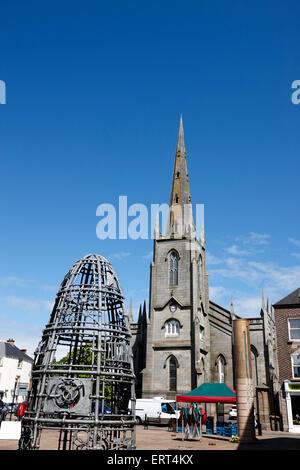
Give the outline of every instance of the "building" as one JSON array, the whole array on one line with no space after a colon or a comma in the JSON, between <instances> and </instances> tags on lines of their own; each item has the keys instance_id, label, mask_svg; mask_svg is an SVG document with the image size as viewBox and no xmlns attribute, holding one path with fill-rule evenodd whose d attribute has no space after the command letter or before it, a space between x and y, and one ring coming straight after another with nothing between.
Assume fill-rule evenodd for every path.
<instances>
[{"instance_id":1,"label":"building","mask_svg":"<svg viewBox=\"0 0 300 470\"><path fill-rule=\"evenodd\" d=\"M300 288L299 288L273 305L275 314L275 319L277 335L278 357L279 380L280 386L280 406L282 413L284 431L295 432L300 433Z\"/></svg>"},{"instance_id":2,"label":"building","mask_svg":"<svg viewBox=\"0 0 300 470\"><path fill-rule=\"evenodd\" d=\"M187 392L205 382L224 382L233 388L235 384L233 361L233 321L236 317L232 300L230 311L209 299L209 278L206 266L206 243L203 223L200 238L196 237L189 184L182 118L181 116L176 148L169 206L169 214L165 235L161 234L158 218L154 235L153 260L150 267L150 291L148 316L145 306L140 311L138 322L134 323L130 312L135 371L137 378L136 396L150 397L163 395L173 399L175 395ZM254 373L256 412L263 429L270 426L270 414L276 414L277 375L275 322L270 302L266 304L263 297L260 317L250 318L252 362Z\"/></svg>"},{"instance_id":3,"label":"building","mask_svg":"<svg viewBox=\"0 0 300 470\"><path fill-rule=\"evenodd\" d=\"M0 396L5 403L17 402L18 403L26 400L28 390L31 378L31 371L33 360L26 354L27 350L23 349L22 350L15 346L13 339L10 339L5 342L0 342Z\"/></svg>"}]
</instances>

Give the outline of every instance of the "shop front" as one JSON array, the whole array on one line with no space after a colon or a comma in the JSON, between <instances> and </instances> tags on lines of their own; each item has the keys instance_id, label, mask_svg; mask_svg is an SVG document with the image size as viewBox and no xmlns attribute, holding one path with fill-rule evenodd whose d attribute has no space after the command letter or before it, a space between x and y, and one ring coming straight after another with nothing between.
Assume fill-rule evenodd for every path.
<instances>
[{"instance_id":1,"label":"shop front","mask_svg":"<svg viewBox=\"0 0 300 470\"><path fill-rule=\"evenodd\" d=\"M300 433L300 382L296 383L285 379L284 383L284 387L286 403L287 408L288 430L290 432L296 433Z\"/></svg>"}]
</instances>

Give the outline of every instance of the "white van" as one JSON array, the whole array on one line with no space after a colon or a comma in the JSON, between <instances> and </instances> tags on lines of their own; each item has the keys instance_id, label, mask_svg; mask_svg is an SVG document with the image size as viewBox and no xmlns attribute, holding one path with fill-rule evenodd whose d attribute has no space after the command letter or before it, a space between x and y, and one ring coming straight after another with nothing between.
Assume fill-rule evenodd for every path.
<instances>
[{"instance_id":1,"label":"white van","mask_svg":"<svg viewBox=\"0 0 300 470\"><path fill-rule=\"evenodd\" d=\"M168 424L170 418L176 418L176 414L175 407L176 409L176 402L173 400L167 400L162 397L155 397L151 399L136 399L136 419L138 424L142 424L144 421L146 416L151 420L155 421L162 424ZM131 404L129 401L129 409ZM177 415L179 415L178 411Z\"/></svg>"}]
</instances>

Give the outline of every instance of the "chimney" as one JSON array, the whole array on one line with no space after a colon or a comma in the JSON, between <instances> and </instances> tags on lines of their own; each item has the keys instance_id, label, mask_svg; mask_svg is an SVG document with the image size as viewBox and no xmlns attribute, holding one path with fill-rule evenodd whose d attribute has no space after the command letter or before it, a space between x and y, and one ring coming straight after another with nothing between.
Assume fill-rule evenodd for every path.
<instances>
[{"instance_id":1,"label":"chimney","mask_svg":"<svg viewBox=\"0 0 300 470\"><path fill-rule=\"evenodd\" d=\"M15 341L13 341L15 340L11 338L6 341L6 342L11 345L14 346Z\"/></svg>"},{"instance_id":2,"label":"chimney","mask_svg":"<svg viewBox=\"0 0 300 470\"><path fill-rule=\"evenodd\" d=\"M21 349L21 353L22 351L25 355L27 353L27 349Z\"/></svg>"}]
</instances>

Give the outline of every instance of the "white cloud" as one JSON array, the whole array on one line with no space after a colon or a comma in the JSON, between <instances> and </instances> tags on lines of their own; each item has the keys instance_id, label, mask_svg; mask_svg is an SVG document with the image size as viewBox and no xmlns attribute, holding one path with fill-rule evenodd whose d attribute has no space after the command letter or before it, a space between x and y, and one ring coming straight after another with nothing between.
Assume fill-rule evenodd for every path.
<instances>
[{"instance_id":1,"label":"white cloud","mask_svg":"<svg viewBox=\"0 0 300 470\"><path fill-rule=\"evenodd\" d=\"M0 279L0 284L3 286L7 287L9 286L13 286L25 288L30 287L36 282L32 280L25 280L20 278L16 276L8 276L8 277Z\"/></svg>"},{"instance_id":2,"label":"white cloud","mask_svg":"<svg viewBox=\"0 0 300 470\"><path fill-rule=\"evenodd\" d=\"M209 289L209 296L212 301L217 302L224 301L226 296L227 296L227 291L224 287L220 286L210 286Z\"/></svg>"},{"instance_id":3,"label":"white cloud","mask_svg":"<svg viewBox=\"0 0 300 470\"><path fill-rule=\"evenodd\" d=\"M111 254L110 253L109 258L115 258L119 260L121 260L130 256L132 254L129 252L119 252L115 253Z\"/></svg>"},{"instance_id":4,"label":"white cloud","mask_svg":"<svg viewBox=\"0 0 300 470\"><path fill-rule=\"evenodd\" d=\"M244 241L245 244L261 245L265 245L269 243L269 239L271 238L271 235L267 234L261 234L254 232L250 232L250 236L246 239Z\"/></svg>"},{"instance_id":5,"label":"white cloud","mask_svg":"<svg viewBox=\"0 0 300 470\"><path fill-rule=\"evenodd\" d=\"M209 265L214 265L221 264L225 261L223 259L219 258L216 257L209 252L207 252L206 257L206 263Z\"/></svg>"},{"instance_id":6,"label":"white cloud","mask_svg":"<svg viewBox=\"0 0 300 470\"><path fill-rule=\"evenodd\" d=\"M239 256L245 255L249 255L250 253L250 251L245 250L241 250L237 245L233 245L225 249L229 254L236 255L241 255Z\"/></svg>"},{"instance_id":7,"label":"white cloud","mask_svg":"<svg viewBox=\"0 0 300 470\"><path fill-rule=\"evenodd\" d=\"M7 296L4 300L4 304L7 306L28 311L32 313L36 313L42 309L45 310L50 311L52 308L54 303L53 301L45 300L35 300L13 296Z\"/></svg>"},{"instance_id":8,"label":"white cloud","mask_svg":"<svg viewBox=\"0 0 300 470\"><path fill-rule=\"evenodd\" d=\"M153 255L153 251L150 251L150 252L142 256L143 259L147 260L152 259Z\"/></svg>"},{"instance_id":9,"label":"white cloud","mask_svg":"<svg viewBox=\"0 0 300 470\"><path fill-rule=\"evenodd\" d=\"M265 263L253 261L246 261L240 258L228 258L224 260L224 267L216 268L209 271L209 274L213 277L222 277L225 279L233 279L242 282L255 288L263 286L271 291L275 298L279 300L281 296L285 295L300 286L300 265L286 267L272 262L267 262Z\"/></svg>"},{"instance_id":10,"label":"white cloud","mask_svg":"<svg viewBox=\"0 0 300 470\"><path fill-rule=\"evenodd\" d=\"M245 317L257 317L259 312L260 312L261 306L261 297L259 296L248 296L250 297L244 296L246 297L237 297L234 301L234 308L235 312L238 316Z\"/></svg>"},{"instance_id":11,"label":"white cloud","mask_svg":"<svg viewBox=\"0 0 300 470\"><path fill-rule=\"evenodd\" d=\"M297 240L293 238L288 238L289 241L293 244L297 246L300 246L300 240Z\"/></svg>"}]
</instances>

